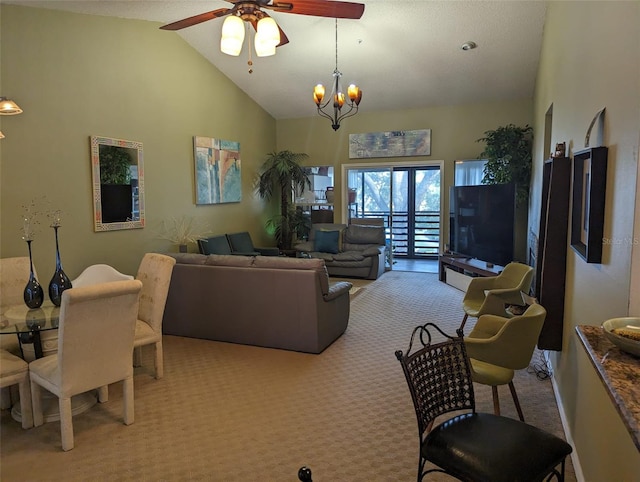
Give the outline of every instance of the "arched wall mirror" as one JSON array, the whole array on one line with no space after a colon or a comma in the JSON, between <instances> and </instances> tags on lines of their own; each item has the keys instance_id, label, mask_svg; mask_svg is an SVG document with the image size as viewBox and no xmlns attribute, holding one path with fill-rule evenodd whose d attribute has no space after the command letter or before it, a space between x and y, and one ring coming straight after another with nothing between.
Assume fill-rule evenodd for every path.
<instances>
[{"instance_id":1,"label":"arched wall mirror","mask_svg":"<svg viewBox=\"0 0 640 482\"><path fill-rule=\"evenodd\" d=\"M143 151L141 142L117 139L97 136L90 136L92 171L94 210L94 228L95 232L140 228L144 228L144 184Z\"/></svg>"}]
</instances>

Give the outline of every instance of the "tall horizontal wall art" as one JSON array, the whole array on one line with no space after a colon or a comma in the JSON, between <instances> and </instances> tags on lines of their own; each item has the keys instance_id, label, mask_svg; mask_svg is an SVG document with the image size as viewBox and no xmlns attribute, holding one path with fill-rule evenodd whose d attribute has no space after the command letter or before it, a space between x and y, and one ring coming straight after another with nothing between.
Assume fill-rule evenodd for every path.
<instances>
[{"instance_id":1,"label":"tall horizontal wall art","mask_svg":"<svg viewBox=\"0 0 640 482\"><path fill-rule=\"evenodd\" d=\"M239 142L221 140L213 138L194 136L194 145L195 176L196 192L196 204L200 205L241 202L241 170L240 147Z\"/></svg>"},{"instance_id":2,"label":"tall horizontal wall art","mask_svg":"<svg viewBox=\"0 0 640 482\"><path fill-rule=\"evenodd\" d=\"M349 158L375 158L396 157L419 156L426 156L431 154L431 129L425 129L421 130L409 130L378 132L359 134L349 134Z\"/></svg>"}]
</instances>

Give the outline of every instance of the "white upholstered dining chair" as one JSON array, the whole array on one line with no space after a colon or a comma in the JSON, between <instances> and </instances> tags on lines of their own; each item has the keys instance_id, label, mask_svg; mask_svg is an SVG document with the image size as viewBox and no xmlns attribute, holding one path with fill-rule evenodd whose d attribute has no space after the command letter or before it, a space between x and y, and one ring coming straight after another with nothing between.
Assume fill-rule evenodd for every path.
<instances>
[{"instance_id":1,"label":"white upholstered dining chair","mask_svg":"<svg viewBox=\"0 0 640 482\"><path fill-rule=\"evenodd\" d=\"M161 379L163 375L162 321L172 273L176 260L172 257L155 253L146 253L139 266L136 279L141 281L143 286L140 297L138 316L136 324L134 344L134 365L140 366L142 361L141 348L146 345L153 345L155 352L154 362L155 366L155 379Z\"/></svg>"},{"instance_id":2,"label":"white upholstered dining chair","mask_svg":"<svg viewBox=\"0 0 640 482\"><path fill-rule=\"evenodd\" d=\"M35 360L29 364L34 423L36 427L44 423L41 402L41 387L56 395L59 401L62 448L66 451L74 448L71 397L98 388L98 401L105 402L108 398L107 385L123 380L124 423L129 426L134 420L133 369L131 358L140 291L143 283L136 280L127 280L68 289L63 293L59 319L59 342L57 354Z\"/></svg>"},{"instance_id":3,"label":"white upholstered dining chair","mask_svg":"<svg viewBox=\"0 0 640 482\"><path fill-rule=\"evenodd\" d=\"M15 385L19 385L20 406L22 421L22 428L27 429L33 427L32 405L31 394L29 384L29 375L28 364L23 360L5 350L0 350L0 388L7 388Z\"/></svg>"},{"instance_id":4,"label":"white upholstered dining chair","mask_svg":"<svg viewBox=\"0 0 640 482\"><path fill-rule=\"evenodd\" d=\"M0 259L0 319L7 308L12 306L24 304L24 289L29 279L30 271L30 262L29 257L13 257ZM16 355L20 354L19 344L16 336L10 335L0 336L0 348L4 349Z\"/></svg>"},{"instance_id":5,"label":"white upholstered dining chair","mask_svg":"<svg viewBox=\"0 0 640 482\"><path fill-rule=\"evenodd\" d=\"M71 282L73 287L82 287L100 283L116 281L129 280L135 279L132 275L123 274L107 264L96 264L86 267L81 274Z\"/></svg>"},{"instance_id":6,"label":"white upholstered dining chair","mask_svg":"<svg viewBox=\"0 0 640 482\"><path fill-rule=\"evenodd\" d=\"M0 258L0 323L4 318L3 314L9 307L24 304L24 297L23 293L26 285L29 279L30 271L30 262L29 257ZM20 356L21 352L19 343L16 335L10 334L0 335L0 348L14 355ZM15 390L12 395L11 389L13 384L9 384L0 389L0 408L5 409L10 408L17 397Z\"/></svg>"}]
</instances>

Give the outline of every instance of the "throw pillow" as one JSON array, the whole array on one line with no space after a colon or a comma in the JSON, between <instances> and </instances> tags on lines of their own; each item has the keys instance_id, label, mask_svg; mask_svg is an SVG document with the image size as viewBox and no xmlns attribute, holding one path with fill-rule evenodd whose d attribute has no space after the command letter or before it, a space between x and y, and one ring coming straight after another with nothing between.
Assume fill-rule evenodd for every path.
<instances>
[{"instance_id":1,"label":"throw pillow","mask_svg":"<svg viewBox=\"0 0 640 482\"><path fill-rule=\"evenodd\" d=\"M318 231L315 233L314 246L314 251L319 252L323 252L335 254L339 252L339 241L340 231Z\"/></svg>"}]
</instances>

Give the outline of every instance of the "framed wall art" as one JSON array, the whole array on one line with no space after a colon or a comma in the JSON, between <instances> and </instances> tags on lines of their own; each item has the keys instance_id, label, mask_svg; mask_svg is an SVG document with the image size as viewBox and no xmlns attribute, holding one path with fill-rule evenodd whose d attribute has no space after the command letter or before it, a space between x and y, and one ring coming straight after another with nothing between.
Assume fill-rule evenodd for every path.
<instances>
[{"instance_id":1,"label":"framed wall art","mask_svg":"<svg viewBox=\"0 0 640 482\"><path fill-rule=\"evenodd\" d=\"M223 140L205 137L194 136L194 145L196 204L200 205L241 202L241 170L240 147L239 142Z\"/></svg>"},{"instance_id":2,"label":"framed wall art","mask_svg":"<svg viewBox=\"0 0 640 482\"><path fill-rule=\"evenodd\" d=\"M425 129L421 130L409 130L378 132L359 134L349 134L349 158L382 158L391 157L424 156L430 155L431 139L431 129Z\"/></svg>"},{"instance_id":3,"label":"framed wall art","mask_svg":"<svg viewBox=\"0 0 640 482\"><path fill-rule=\"evenodd\" d=\"M588 263L601 263L602 257L607 162L608 149L604 147L591 147L574 152L573 161L573 199L571 227L571 247Z\"/></svg>"}]
</instances>

